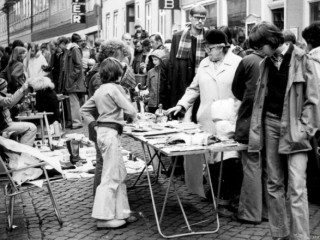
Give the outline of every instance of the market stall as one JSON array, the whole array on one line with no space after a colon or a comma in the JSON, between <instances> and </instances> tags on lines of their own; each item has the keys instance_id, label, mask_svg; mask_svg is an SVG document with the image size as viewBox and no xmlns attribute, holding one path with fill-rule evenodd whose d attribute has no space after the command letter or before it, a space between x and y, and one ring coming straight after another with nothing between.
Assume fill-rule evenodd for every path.
<instances>
[{"instance_id":1,"label":"market stall","mask_svg":"<svg viewBox=\"0 0 320 240\"><path fill-rule=\"evenodd\" d=\"M176 121L166 122L155 124L150 121L140 122L138 124L132 125L127 125L124 130L125 134L140 142L143 150L143 153L146 166L150 165L150 162L148 162L146 152L149 154L150 161L151 161L155 158L150 153L150 148L154 150L161 159L162 155L174 158L173 169L172 169L163 203L160 217L157 212L157 208L153 193L152 184L149 171L147 171L148 184L150 191L154 213L159 234L165 238L170 238L203 234L211 234L217 232L220 227L219 217L216 210L217 206L214 195L208 163L208 153L221 153L221 158L223 163L223 152L247 150L247 146L228 139L222 140L200 130L199 125L192 123L183 123ZM196 155L194 154L202 155L204 156L213 202L214 212L213 210L212 218L213 226L214 230L194 231L191 226L197 225L199 223L190 223L186 214L180 198L175 186L173 174L176 166L177 160L176 156ZM166 235L161 228L161 224L165 211L168 200L168 196L171 188L171 186L173 190L183 215L188 231L189 232L170 235ZM223 167L221 163L220 168L219 186L217 196L219 200Z\"/></svg>"}]
</instances>

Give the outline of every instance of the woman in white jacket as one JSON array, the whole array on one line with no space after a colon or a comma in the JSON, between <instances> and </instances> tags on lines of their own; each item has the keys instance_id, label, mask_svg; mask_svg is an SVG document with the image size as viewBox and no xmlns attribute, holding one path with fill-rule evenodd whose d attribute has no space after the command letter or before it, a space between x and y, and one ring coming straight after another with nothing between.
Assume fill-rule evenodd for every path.
<instances>
[{"instance_id":1,"label":"woman in white jacket","mask_svg":"<svg viewBox=\"0 0 320 240\"><path fill-rule=\"evenodd\" d=\"M201 102L197 114L197 119L202 129L206 132L216 135L217 131L216 127L217 122L213 121L211 107L212 103L220 100L235 99L234 95L232 94L231 87L235 72L242 58L229 51L229 46L226 39L226 35L221 30L208 30L205 35L205 50L208 55L206 58L201 61L197 73L189 87L186 90L184 95L178 102L176 106L167 110L165 114L169 114L173 112L174 115L181 111L189 109L197 98L199 95ZM185 169L186 173L185 180L188 187L192 192L204 197L205 196L202 181L202 163L199 159L199 155L191 155L185 162ZM228 156L226 153L224 159L228 159L238 157L236 152ZM219 155L214 155L214 161L220 160ZM189 158L195 159L193 161Z\"/></svg>"}]
</instances>

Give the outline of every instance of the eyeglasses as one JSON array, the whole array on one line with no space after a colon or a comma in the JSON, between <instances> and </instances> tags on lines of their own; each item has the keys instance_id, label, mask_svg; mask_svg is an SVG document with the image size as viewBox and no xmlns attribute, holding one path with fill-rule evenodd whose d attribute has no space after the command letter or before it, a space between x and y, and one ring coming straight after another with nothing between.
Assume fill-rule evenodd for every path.
<instances>
[{"instance_id":1,"label":"eyeglasses","mask_svg":"<svg viewBox=\"0 0 320 240\"><path fill-rule=\"evenodd\" d=\"M197 21L200 21L200 19L203 23L206 19L206 17L194 16L193 15L193 19Z\"/></svg>"},{"instance_id":2,"label":"eyeglasses","mask_svg":"<svg viewBox=\"0 0 320 240\"><path fill-rule=\"evenodd\" d=\"M204 48L206 52L209 52L213 50L213 49L216 50L223 49L221 48L225 47L225 45L216 45L209 47L210 46L205 46Z\"/></svg>"}]
</instances>

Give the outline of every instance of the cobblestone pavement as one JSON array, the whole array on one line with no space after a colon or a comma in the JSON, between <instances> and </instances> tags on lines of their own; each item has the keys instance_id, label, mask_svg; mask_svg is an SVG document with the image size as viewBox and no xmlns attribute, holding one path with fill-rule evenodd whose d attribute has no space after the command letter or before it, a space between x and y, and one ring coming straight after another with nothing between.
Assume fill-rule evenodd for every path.
<instances>
[{"instance_id":1,"label":"cobblestone pavement","mask_svg":"<svg viewBox=\"0 0 320 240\"><path fill-rule=\"evenodd\" d=\"M54 213L50 198L46 195L44 190L40 189L24 193L21 198L17 197L14 218L14 223L17 227L10 233L6 229L7 220L5 216L5 201L2 185L0 189L0 239L20 240L57 239L55 240L78 239L90 240L99 239L131 240L140 239L162 239L158 233L152 207L150 193L148 187L141 187L128 190L128 195L131 208L139 217L139 221L132 223L124 228L115 230L96 230L95 220L91 218L91 211L93 203L92 187L93 183L93 178L86 178L77 180L65 180L54 182L52 185L64 222L63 227L60 227ZM230 239L234 240L241 239L266 240L271 239L267 221L257 225L242 224L232 220L231 218L220 218L220 229L218 233L206 235L199 235L188 237L183 237L179 239ZM191 223L203 221L212 211L212 204L205 202L199 197L189 193L180 179L176 179L176 185L181 197L182 202L190 219ZM170 195L163 222L163 230L165 234L172 234L172 230L179 232L186 231L180 209L173 194ZM311 239L320 239L320 205L310 204L310 223ZM160 212L161 202L164 197L168 179L162 174L158 183L153 186L156 201L158 205L158 212ZM142 153L141 145L129 138L123 137L123 144L124 148L131 151L136 155L141 157ZM216 224L208 221L194 227L195 230L203 229L208 230ZM136 179L137 175L129 175L128 186Z\"/></svg>"}]
</instances>

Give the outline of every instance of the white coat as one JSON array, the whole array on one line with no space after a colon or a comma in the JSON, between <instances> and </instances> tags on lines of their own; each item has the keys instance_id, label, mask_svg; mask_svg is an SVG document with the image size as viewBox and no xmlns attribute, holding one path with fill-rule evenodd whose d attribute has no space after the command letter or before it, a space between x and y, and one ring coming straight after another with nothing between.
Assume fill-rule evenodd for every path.
<instances>
[{"instance_id":1,"label":"white coat","mask_svg":"<svg viewBox=\"0 0 320 240\"><path fill-rule=\"evenodd\" d=\"M192 82L181 99L178 101L177 105L181 105L187 110L190 108L200 94L200 105L197 114L197 120L203 130L209 133L216 134L215 124L212 120L211 107L213 101L224 99L235 98L231 90L231 87L236 70L242 58L228 51L218 69L215 72L213 62L207 57L201 61L197 73ZM202 161L199 161L199 155L191 155L185 157L185 181L187 186L190 191L203 197L205 196L202 181L203 181L202 174ZM238 157L238 152L226 152L224 155L224 159L230 159L228 158ZM209 162L220 161L220 154L213 154L208 158Z\"/></svg>"},{"instance_id":2,"label":"white coat","mask_svg":"<svg viewBox=\"0 0 320 240\"><path fill-rule=\"evenodd\" d=\"M204 131L214 134L216 133L214 122L212 121L211 106L212 102L218 100L231 98L235 98L231 90L231 87L236 70L242 58L234 54L230 51L228 51L218 69L215 74L214 68L214 64L210 61L209 57L207 57L201 61L196 75L193 81L187 89L184 95L177 104L183 106L187 110L191 107L197 97L200 95L201 102L197 114L197 118L198 122L202 127Z\"/></svg>"}]
</instances>

